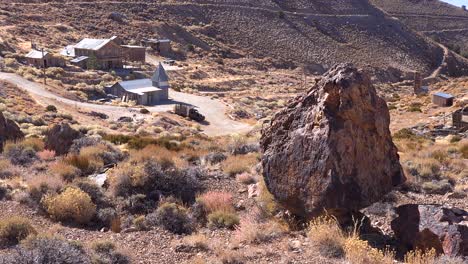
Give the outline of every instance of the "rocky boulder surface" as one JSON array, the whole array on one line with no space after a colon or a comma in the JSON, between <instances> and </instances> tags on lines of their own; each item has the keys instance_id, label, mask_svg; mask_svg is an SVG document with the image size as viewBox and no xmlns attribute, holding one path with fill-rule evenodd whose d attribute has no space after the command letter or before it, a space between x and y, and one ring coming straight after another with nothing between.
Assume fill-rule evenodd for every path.
<instances>
[{"instance_id":1,"label":"rocky boulder surface","mask_svg":"<svg viewBox=\"0 0 468 264\"><path fill-rule=\"evenodd\" d=\"M5 142L8 141L16 141L21 139L24 138L24 135L17 124L13 121L5 118L2 112L0 112L0 151L3 151L3 147Z\"/></svg>"},{"instance_id":2,"label":"rocky boulder surface","mask_svg":"<svg viewBox=\"0 0 468 264\"><path fill-rule=\"evenodd\" d=\"M73 144L74 140L83 137L82 133L72 128L68 124L64 123L55 125L47 131L46 135L45 148L50 150L54 150L56 153L56 155L62 155L67 154Z\"/></svg>"},{"instance_id":3,"label":"rocky boulder surface","mask_svg":"<svg viewBox=\"0 0 468 264\"><path fill-rule=\"evenodd\" d=\"M391 225L396 237L407 250L418 249L429 249L434 248L439 254L443 253L450 256L458 256L456 255L468 256L468 211L455 208L450 209L437 205L423 205L412 204L399 206L396 210L398 217L393 220Z\"/></svg>"},{"instance_id":4,"label":"rocky boulder surface","mask_svg":"<svg viewBox=\"0 0 468 264\"><path fill-rule=\"evenodd\" d=\"M287 107L276 114L272 119L269 126L262 130L261 146L264 154L262 161L264 178L268 188L278 201L295 214L307 218L323 213L325 209L329 211L353 211L361 209L379 200L393 188L405 181L396 148L392 141L389 129L390 117L386 102L378 96L367 75L350 65L342 64L331 68L316 85L305 94L294 99Z\"/></svg>"}]
</instances>

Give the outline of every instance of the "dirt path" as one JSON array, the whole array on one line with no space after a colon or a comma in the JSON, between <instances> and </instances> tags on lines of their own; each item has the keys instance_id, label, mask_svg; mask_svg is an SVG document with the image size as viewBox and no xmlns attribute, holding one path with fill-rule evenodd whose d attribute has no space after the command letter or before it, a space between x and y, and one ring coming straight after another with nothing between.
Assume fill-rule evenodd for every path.
<instances>
[{"instance_id":1,"label":"dirt path","mask_svg":"<svg viewBox=\"0 0 468 264\"><path fill-rule=\"evenodd\" d=\"M207 97L199 96L177 92L170 90L170 101L164 104L146 108L152 112L165 112L171 110L176 103L183 103L192 105L198 107L200 112L205 116L208 123L200 126L205 134L212 136L226 135L236 133L246 133L252 129L251 125L232 120L225 114L228 106L219 101ZM7 81L29 92L34 99L43 104L51 104L57 102L79 109L104 113L114 120L122 116L136 116L144 119L144 115L139 114L138 108L128 108L116 106L95 104L70 100L57 95L47 90L43 85L29 81L15 74L0 72L0 79Z\"/></svg>"},{"instance_id":2,"label":"dirt path","mask_svg":"<svg viewBox=\"0 0 468 264\"><path fill-rule=\"evenodd\" d=\"M447 66L447 62L446 62L449 55L449 49L443 45L441 44L438 45L443 49L444 52L442 60L438 68L437 68L427 77L424 79L433 79L438 77L443 69Z\"/></svg>"}]
</instances>

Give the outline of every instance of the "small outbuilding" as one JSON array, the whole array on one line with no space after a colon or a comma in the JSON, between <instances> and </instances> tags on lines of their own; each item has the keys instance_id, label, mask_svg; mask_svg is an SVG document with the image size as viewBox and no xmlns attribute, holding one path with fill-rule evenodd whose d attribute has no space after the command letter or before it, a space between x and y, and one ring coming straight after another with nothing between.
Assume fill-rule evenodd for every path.
<instances>
[{"instance_id":1,"label":"small outbuilding","mask_svg":"<svg viewBox=\"0 0 468 264\"><path fill-rule=\"evenodd\" d=\"M160 63L156 70L151 79L142 79L129 81L125 81L119 82L110 87L106 92L116 96L120 97L123 102L135 101L139 105L153 105L165 101L169 99L168 92L169 88L170 88L168 75Z\"/></svg>"},{"instance_id":2,"label":"small outbuilding","mask_svg":"<svg viewBox=\"0 0 468 264\"><path fill-rule=\"evenodd\" d=\"M62 58L54 56L54 55L48 52L44 51L44 52L36 50L31 50L25 57L27 61L27 64L38 68L57 67L63 67L65 66L65 62Z\"/></svg>"},{"instance_id":3,"label":"small outbuilding","mask_svg":"<svg viewBox=\"0 0 468 264\"><path fill-rule=\"evenodd\" d=\"M454 101L454 96L450 94L441 92L436 92L438 93L433 94L432 102L437 105L443 107L448 107L453 105Z\"/></svg>"},{"instance_id":4,"label":"small outbuilding","mask_svg":"<svg viewBox=\"0 0 468 264\"><path fill-rule=\"evenodd\" d=\"M159 54L164 56L169 55L172 50L171 45L171 40L167 39L143 39L141 42L142 46L149 47L158 52Z\"/></svg>"},{"instance_id":5,"label":"small outbuilding","mask_svg":"<svg viewBox=\"0 0 468 264\"><path fill-rule=\"evenodd\" d=\"M127 45L123 45L121 46L123 51L124 59L128 61L145 63L146 59L146 48L142 46Z\"/></svg>"}]
</instances>

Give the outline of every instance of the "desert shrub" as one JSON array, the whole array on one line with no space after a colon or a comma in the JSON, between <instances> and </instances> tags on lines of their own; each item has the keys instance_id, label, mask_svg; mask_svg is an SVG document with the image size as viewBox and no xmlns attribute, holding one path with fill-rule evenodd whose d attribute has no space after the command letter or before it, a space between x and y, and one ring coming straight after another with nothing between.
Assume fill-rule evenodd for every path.
<instances>
[{"instance_id":1,"label":"desert shrub","mask_svg":"<svg viewBox=\"0 0 468 264\"><path fill-rule=\"evenodd\" d=\"M156 203L147 199L146 195L142 194L135 194L126 199L125 204L125 209L132 214L143 214L148 212L153 209L153 207Z\"/></svg>"},{"instance_id":2,"label":"desert shrub","mask_svg":"<svg viewBox=\"0 0 468 264\"><path fill-rule=\"evenodd\" d=\"M204 251L210 250L209 249L209 244L208 239L205 235L201 234L192 234L194 235L190 235L183 238L182 243L184 246L189 247L193 249Z\"/></svg>"},{"instance_id":3,"label":"desert shrub","mask_svg":"<svg viewBox=\"0 0 468 264\"><path fill-rule=\"evenodd\" d=\"M211 228L225 228L232 229L237 225L239 224L240 220L236 213L231 211L216 211L214 212L209 214L208 217L208 226Z\"/></svg>"},{"instance_id":4,"label":"desert shrub","mask_svg":"<svg viewBox=\"0 0 468 264\"><path fill-rule=\"evenodd\" d=\"M92 244L92 248L94 252L92 256L92 260L93 264L106 264L110 263L115 264L128 264L132 262L129 257L125 255L118 251L117 251L116 247L112 242L108 241L98 241Z\"/></svg>"},{"instance_id":5,"label":"desert shrub","mask_svg":"<svg viewBox=\"0 0 468 264\"><path fill-rule=\"evenodd\" d=\"M33 237L26 239L18 249L12 253L4 255L2 258L3 263L38 263L42 264L51 263L76 264L91 264L91 260L82 247L77 243L69 242L62 239L42 236L33 236Z\"/></svg>"},{"instance_id":6,"label":"desert shrub","mask_svg":"<svg viewBox=\"0 0 468 264\"><path fill-rule=\"evenodd\" d=\"M426 252L423 251L418 249L417 250L408 252L405 256L404 259L405 263L410 264L433 264L435 263L436 255L436 251L433 249Z\"/></svg>"},{"instance_id":7,"label":"desert shrub","mask_svg":"<svg viewBox=\"0 0 468 264\"><path fill-rule=\"evenodd\" d=\"M218 255L219 259L222 264L244 264L245 262L245 256L238 252L229 250L224 250L218 253Z\"/></svg>"},{"instance_id":8,"label":"desert shrub","mask_svg":"<svg viewBox=\"0 0 468 264\"><path fill-rule=\"evenodd\" d=\"M127 164L119 165L113 172L110 178L110 185L113 195L127 197L133 194L141 193L146 195L151 199L156 199L160 196L180 198L185 203L191 203L195 200L195 196L200 188L198 177L199 171L190 168L186 169L181 169L171 168L165 171L161 167L155 160L145 161L143 165Z\"/></svg>"},{"instance_id":9,"label":"desert shrub","mask_svg":"<svg viewBox=\"0 0 468 264\"><path fill-rule=\"evenodd\" d=\"M225 161L222 162L222 167L224 172L230 176L235 176L242 173L250 171L251 167L255 165L258 161L256 155L252 155L250 154L248 155L240 155L232 156L228 157Z\"/></svg>"},{"instance_id":10,"label":"desert shrub","mask_svg":"<svg viewBox=\"0 0 468 264\"><path fill-rule=\"evenodd\" d=\"M148 227L146 223L146 219L144 215L140 216L139 216L134 219L133 220L133 224L137 230L138 230L142 231L147 229Z\"/></svg>"},{"instance_id":11,"label":"desert shrub","mask_svg":"<svg viewBox=\"0 0 468 264\"><path fill-rule=\"evenodd\" d=\"M7 143L5 146L4 150L5 156L9 159L12 164L17 165L28 165L34 162L37 158L36 151L31 147L25 147L25 146L21 144Z\"/></svg>"},{"instance_id":12,"label":"desert shrub","mask_svg":"<svg viewBox=\"0 0 468 264\"><path fill-rule=\"evenodd\" d=\"M151 112L147 109L145 108L141 108L143 109L140 109L140 113L143 114L148 114Z\"/></svg>"},{"instance_id":13,"label":"desert shrub","mask_svg":"<svg viewBox=\"0 0 468 264\"><path fill-rule=\"evenodd\" d=\"M176 234L189 234L193 231L194 227L193 226L193 222L188 215L186 209L174 203L162 203L156 211L157 223L167 230Z\"/></svg>"},{"instance_id":14,"label":"desert shrub","mask_svg":"<svg viewBox=\"0 0 468 264\"><path fill-rule=\"evenodd\" d=\"M99 137L94 136L92 137L85 137L74 140L72 145L69 151L75 154L80 154L86 156L96 156L104 162L104 165L115 164L120 161L123 160L124 156L121 151L117 149L109 143L103 140Z\"/></svg>"},{"instance_id":15,"label":"desert shrub","mask_svg":"<svg viewBox=\"0 0 468 264\"><path fill-rule=\"evenodd\" d=\"M416 135L412 130L408 128L404 128L396 132L393 136L396 139L407 139L412 140L419 139L423 139L423 137L421 136Z\"/></svg>"},{"instance_id":16,"label":"desert shrub","mask_svg":"<svg viewBox=\"0 0 468 264\"><path fill-rule=\"evenodd\" d=\"M217 164L222 162L227 159L227 157L224 153L220 152L212 152L214 153L209 153L209 154L205 156L205 160L211 164Z\"/></svg>"},{"instance_id":17,"label":"desert shrub","mask_svg":"<svg viewBox=\"0 0 468 264\"><path fill-rule=\"evenodd\" d=\"M97 172L104 165L102 160L94 156L88 155L81 155L71 154L73 155L69 155L63 159L64 162L77 168L83 173L81 174L88 175Z\"/></svg>"},{"instance_id":18,"label":"desert shrub","mask_svg":"<svg viewBox=\"0 0 468 264\"><path fill-rule=\"evenodd\" d=\"M461 153L463 158L466 159L468 159L468 143L465 143L461 145L459 149L460 153Z\"/></svg>"},{"instance_id":19,"label":"desert shrub","mask_svg":"<svg viewBox=\"0 0 468 264\"><path fill-rule=\"evenodd\" d=\"M210 191L210 192L205 193L198 197L197 198L197 202L203 205L205 209L205 210L208 214L217 211L234 211L233 202L233 198L231 193L223 192Z\"/></svg>"},{"instance_id":20,"label":"desert shrub","mask_svg":"<svg viewBox=\"0 0 468 264\"><path fill-rule=\"evenodd\" d=\"M344 246L345 255L347 260L351 263L356 264L394 264L394 253L390 251L381 251L370 246L367 241L360 240L357 235L353 235L346 239Z\"/></svg>"},{"instance_id":21,"label":"desert shrub","mask_svg":"<svg viewBox=\"0 0 468 264\"><path fill-rule=\"evenodd\" d=\"M97 217L101 223L108 227L110 227L113 221L118 218L118 216L117 212L114 208L108 207L109 208L104 208L97 211Z\"/></svg>"},{"instance_id":22,"label":"desert shrub","mask_svg":"<svg viewBox=\"0 0 468 264\"><path fill-rule=\"evenodd\" d=\"M310 223L308 235L314 245L322 256L330 258L340 258L344 257L345 251L344 249L346 238L336 220L329 217L320 217L315 219Z\"/></svg>"},{"instance_id":23,"label":"desert shrub","mask_svg":"<svg viewBox=\"0 0 468 264\"><path fill-rule=\"evenodd\" d=\"M13 217L9 218L0 220L0 246L10 246L18 244L22 240L29 236L29 235L33 235L37 233L33 226L32 226L28 220L22 217Z\"/></svg>"},{"instance_id":24,"label":"desert shrub","mask_svg":"<svg viewBox=\"0 0 468 264\"><path fill-rule=\"evenodd\" d=\"M52 175L40 174L27 179L28 191L30 197L35 204L39 204L42 199L45 195L51 195L55 194L59 192L63 189L64 185L63 181L60 177Z\"/></svg>"},{"instance_id":25,"label":"desert shrub","mask_svg":"<svg viewBox=\"0 0 468 264\"><path fill-rule=\"evenodd\" d=\"M411 112L422 112L421 108L422 104L420 103L413 103L408 107L408 111Z\"/></svg>"},{"instance_id":26,"label":"desert shrub","mask_svg":"<svg viewBox=\"0 0 468 264\"><path fill-rule=\"evenodd\" d=\"M450 143L456 143L461 141L462 139L462 137L458 135L453 135L450 139Z\"/></svg>"},{"instance_id":27,"label":"desert shrub","mask_svg":"<svg viewBox=\"0 0 468 264\"><path fill-rule=\"evenodd\" d=\"M96 212L96 206L92 201L89 195L77 188L69 187L60 194L56 195L48 195L44 197L42 202L47 211L54 219L62 221L73 221L80 224L84 224L89 222L92 219Z\"/></svg>"},{"instance_id":28,"label":"desert shrub","mask_svg":"<svg viewBox=\"0 0 468 264\"><path fill-rule=\"evenodd\" d=\"M76 167L62 161L59 161L49 166L49 172L55 175L57 175L61 177L64 181L70 182L72 181L81 174L81 170Z\"/></svg>"},{"instance_id":29,"label":"desert shrub","mask_svg":"<svg viewBox=\"0 0 468 264\"><path fill-rule=\"evenodd\" d=\"M441 166L439 161L433 158L416 158L412 160L407 162L406 164L409 170L409 171L413 176L423 178L421 179L428 180L437 179L441 176L440 175Z\"/></svg>"},{"instance_id":30,"label":"desert shrub","mask_svg":"<svg viewBox=\"0 0 468 264\"><path fill-rule=\"evenodd\" d=\"M30 137L18 143L26 148L32 148L35 152L43 151L45 147L45 144L43 140L39 138L34 137Z\"/></svg>"},{"instance_id":31,"label":"desert shrub","mask_svg":"<svg viewBox=\"0 0 468 264\"><path fill-rule=\"evenodd\" d=\"M12 177L18 174L18 172L13 166L9 160L4 159L0 159L0 179L7 179Z\"/></svg>"},{"instance_id":32,"label":"desert shrub","mask_svg":"<svg viewBox=\"0 0 468 264\"><path fill-rule=\"evenodd\" d=\"M422 184L422 188L426 193L431 194L438 194L442 195L447 193L453 191L453 187L452 186L448 180L442 180L440 181L434 180L429 182L425 182Z\"/></svg>"},{"instance_id":33,"label":"desert shrub","mask_svg":"<svg viewBox=\"0 0 468 264\"><path fill-rule=\"evenodd\" d=\"M51 112L57 112L57 110L56 106L52 105L48 105L46 108L46 111Z\"/></svg>"},{"instance_id":34,"label":"desert shrub","mask_svg":"<svg viewBox=\"0 0 468 264\"><path fill-rule=\"evenodd\" d=\"M94 182L92 180L80 178L74 181L74 185L84 192L89 195L94 204L99 208L109 207L111 203L107 198L100 187Z\"/></svg>"}]
</instances>

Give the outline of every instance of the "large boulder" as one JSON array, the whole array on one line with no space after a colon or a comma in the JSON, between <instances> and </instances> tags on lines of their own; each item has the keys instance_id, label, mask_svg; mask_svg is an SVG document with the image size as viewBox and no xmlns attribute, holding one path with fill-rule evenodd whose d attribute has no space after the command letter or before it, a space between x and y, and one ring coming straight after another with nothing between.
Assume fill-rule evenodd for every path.
<instances>
[{"instance_id":1,"label":"large boulder","mask_svg":"<svg viewBox=\"0 0 468 264\"><path fill-rule=\"evenodd\" d=\"M5 118L2 112L0 112L0 151L3 151L3 147L5 142L8 141L16 141L24 138L24 134L20 129L18 125L13 121Z\"/></svg>"},{"instance_id":2,"label":"large boulder","mask_svg":"<svg viewBox=\"0 0 468 264\"><path fill-rule=\"evenodd\" d=\"M294 99L286 108L275 114L270 123L262 132L261 146L264 153L262 161L264 178L267 186L276 199L294 214L304 217L313 217L323 213L325 208L329 213L335 210L351 212L368 206L380 199L394 187L405 181L396 148L392 141L389 125L390 119L386 102L378 96L367 75L349 65L338 65L325 74L319 82L305 94Z\"/></svg>"},{"instance_id":3,"label":"large boulder","mask_svg":"<svg viewBox=\"0 0 468 264\"><path fill-rule=\"evenodd\" d=\"M395 209L398 216L391 222L391 226L394 232L396 237L406 250L412 250L417 248L425 250L433 248L440 254L445 254L451 256L461 255L468 256L468 211L455 208L450 209L437 205L423 205L411 204L401 206Z\"/></svg>"},{"instance_id":4,"label":"large boulder","mask_svg":"<svg viewBox=\"0 0 468 264\"><path fill-rule=\"evenodd\" d=\"M62 155L67 154L75 139L81 138L83 135L78 131L72 128L66 123L56 124L50 129L46 132L45 148L50 150L54 150L57 155Z\"/></svg>"}]
</instances>

